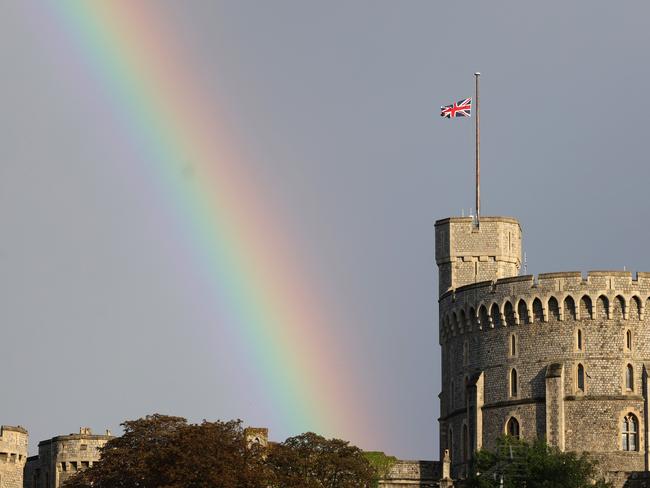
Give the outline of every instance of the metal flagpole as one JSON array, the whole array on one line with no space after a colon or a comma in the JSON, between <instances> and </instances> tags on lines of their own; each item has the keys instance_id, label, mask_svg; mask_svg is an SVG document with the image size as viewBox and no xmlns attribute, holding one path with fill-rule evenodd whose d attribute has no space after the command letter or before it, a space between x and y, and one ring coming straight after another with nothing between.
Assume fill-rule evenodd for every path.
<instances>
[{"instance_id":1,"label":"metal flagpole","mask_svg":"<svg viewBox=\"0 0 650 488\"><path fill-rule=\"evenodd\" d=\"M480 123L479 100L479 82L480 72L475 72L475 95L476 115L475 119L476 129L476 225L478 226L480 222Z\"/></svg>"}]
</instances>

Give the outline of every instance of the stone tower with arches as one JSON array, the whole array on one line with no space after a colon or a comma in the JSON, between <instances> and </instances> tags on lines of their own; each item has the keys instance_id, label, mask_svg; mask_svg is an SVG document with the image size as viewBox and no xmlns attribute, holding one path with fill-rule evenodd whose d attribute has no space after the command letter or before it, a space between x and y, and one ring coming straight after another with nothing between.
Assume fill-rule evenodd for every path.
<instances>
[{"instance_id":1,"label":"stone tower with arches","mask_svg":"<svg viewBox=\"0 0 650 488\"><path fill-rule=\"evenodd\" d=\"M617 271L565 272L519 276L521 261L521 229L517 220L505 217L481 217L479 225L473 218L445 218L435 223L436 259L439 269L439 338L442 349L442 391L440 395L440 448L450 450L453 475L462 478L467 471L473 453L480 448L494 448L498 438L505 434L526 439L541 438L564 451L588 452L616 488L648 481L648 379L646 365L650 358L650 314L646 312L650 297L650 273Z\"/></svg>"}]
</instances>

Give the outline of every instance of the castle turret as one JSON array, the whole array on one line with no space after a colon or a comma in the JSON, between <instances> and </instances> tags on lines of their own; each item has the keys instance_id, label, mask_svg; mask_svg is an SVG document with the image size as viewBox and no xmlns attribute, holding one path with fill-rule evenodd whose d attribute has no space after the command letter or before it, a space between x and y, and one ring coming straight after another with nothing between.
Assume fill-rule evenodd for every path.
<instances>
[{"instance_id":1,"label":"castle turret","mask_svg":"<svg viewBox=\"0 0 650 488\"><path fill-rule=\"evenodd\" d=\"M25 472L24 488L59 488L70 478L74 476L79 472L90 467L100 459L100 449L113 438L109 430L103 435L94 435L89 427L81 427L78 435L74 434L58 436L42 441L38 445L39 456L32 456L28 460Z\"/></svg>"},{"instance_id":2,"label":"castle turret","mask_svg":"<svg viewBox=\"0 0 650 488\"><path fill-rule=\"evenodd\" d=\"M435 222L435 237L436 245L435 256L439 271L439 295L443 294L450 289L481 281L492 281L502 278L517 276L521 265L521 230L519 222L515 219L506 217L482 217L478 226L472 217L452 217Z\"/></svg>"},{"instance_id":3,"label":"castle turret","mask_svg":"<svg viewBox=\"0 0 650 488\"><path fill-rule=\"evenodd\" d=\"M28 449L28 434L26 430L21 427L3 426L0 427L0 488L22 488L23 484L23 471L26 461Z\"/></svg>"}]
</instances>

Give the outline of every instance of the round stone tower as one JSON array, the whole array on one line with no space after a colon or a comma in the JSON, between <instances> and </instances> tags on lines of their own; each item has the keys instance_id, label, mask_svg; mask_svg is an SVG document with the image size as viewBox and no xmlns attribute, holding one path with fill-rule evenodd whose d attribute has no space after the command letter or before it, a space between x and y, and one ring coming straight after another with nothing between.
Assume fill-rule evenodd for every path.
<instances>
[{"instance_id":1,"label":"round stone tower","mask_svg":"<svg viewBox=\"0 0 650 488\"><path fill-rule=\"evenodd\" d=\"M28 450L28 432L21 427L14 427L4 425L0 427L0 488L23 488L23 472L26 461Z\"/></svg>"},{"instance_id":2,"label":"round stone tower","mask_svg":"<svg viewBox=\"0 0 650 488\"><path fill-rule=\"evenodd\" d=\"M648 392L646 362L650 360L650 321L645 312L650 296L650 273L608 272L590 272L585 277L579 272L550 273L533 276L518 276L521 252L521 232L517 220L501 217L482 217L478 227L471 218L451 218L436 222L436 260L440 268L439 337L442 348L442 381L440 431L440 447L451 451L453 475L464 476L473 452L482 447L493 448L498 437L506 434L526 439L543 438L561 450L587 452L598 461L603 474L618 487L648 470L648 431L647 410Z\"/></svg>"}]
</instances>

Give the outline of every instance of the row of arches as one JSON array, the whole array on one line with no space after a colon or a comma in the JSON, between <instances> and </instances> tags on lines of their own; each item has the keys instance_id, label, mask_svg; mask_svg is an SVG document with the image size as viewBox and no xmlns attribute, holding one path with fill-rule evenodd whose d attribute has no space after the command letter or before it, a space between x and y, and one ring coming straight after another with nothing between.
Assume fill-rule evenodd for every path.
<instances>
[{"instance_id":1,"label":"row of arches","mask_svg":"<svg viewBox=\"0 0 650 488\"><path fill-rule=\"evenodd\" d=\"M609 296L603 294L593 297L587 294L575 297L569 293L563 296L535 296L527 298L507 298L500 302L480 302L477 307L458 308L445 313L440 322L442 339L476 329L485 329L506 326L506 327L537 322L546 322L550 319L563 320L611 319L618 320L638 319L643 320L647 302L650 298L644 300L638 295L625 296L620 294Z\"/></svg>"}]
</instances>

